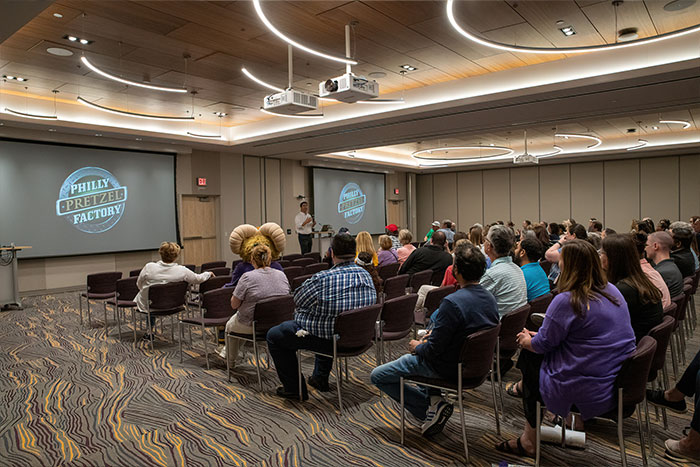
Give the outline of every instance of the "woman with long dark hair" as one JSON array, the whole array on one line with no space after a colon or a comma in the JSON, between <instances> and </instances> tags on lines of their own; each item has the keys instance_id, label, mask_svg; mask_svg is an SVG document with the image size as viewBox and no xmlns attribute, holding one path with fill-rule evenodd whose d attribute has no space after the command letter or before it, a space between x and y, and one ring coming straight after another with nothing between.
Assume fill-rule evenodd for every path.
<instances>
[{"instance_id":1,"label":"woman with long dark hair","mask_svg":"<svg viewBox=\"0 0 700 467\"><path fill-rule=\"evenodd\" d=\"M565 418L574 404L585 420L607 413L616 406L614 383L623 362L635 348L634 336L627 307L620 291L606 280L597 251L590 243L580 240L569 240L562 247L560 262L561 273L557 285L558 293L549 306L542 326L537 333L524 329L518 336L518 342L522 349L517 365L523 374L523 407L527 421L523 433L517 440L505 441L495 446L500 451L534 457L536 438L536 402L542 400L550 412Z\"/></svg>"}]
</instances>

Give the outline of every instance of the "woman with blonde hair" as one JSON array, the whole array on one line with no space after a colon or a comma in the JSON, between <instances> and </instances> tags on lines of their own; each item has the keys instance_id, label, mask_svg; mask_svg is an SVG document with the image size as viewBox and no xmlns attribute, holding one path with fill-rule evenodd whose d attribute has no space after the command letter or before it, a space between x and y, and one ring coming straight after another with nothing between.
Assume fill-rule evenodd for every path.
<instances>
[{"instance_id":1,"label":"woman with blonde hair","mask_svg":"<svg viewBox=\"0 0 700 467\"><path fill-rule=\"evenodd\" d=\"M372 241L371 235L366 231L360 231L356 237L356 258L359 253L364 252L370 253L372 256L372 264L376 267L379 263L377 254Z\"/></svg>"},{"instance_id":2,"label":"woman with blonde hair","mask_svg":"<svg viewBox=\"0 0 700 467\"><path fill-rule=\"evenodd\" d=\"M393 244L391 238L387 235L381 235L379 238L379 243L380 249L377 254L378 260L378 266L382 266L392 264L398 262L398 257L396 251L392 250Z\"/></svg>"},{"instance_id":3,"label":"woman with blonde hair","mask_svg":"<svg viewBox=\"0 0 700 467\"><path fill-rule=\"evenodd\" d=\"M412 233L406 229L402 229L399 233L399 240L402 245L397 251L397 255L399 264L402 265L404 262L416 248L412 243Z\"/></svg>"},{"instance_id":4,"label":"woman with blonde hair","mask_svg":"<svg viewBox=\"0 0 700 467\"><path fill-rule=\"evenodd\" d=\"M244 333L249 334L253 332L252 323L256 302L266 298L288 294L290 290L289 282L285 274L280 270L270 267L272 256L270 248L262 243L253 248L251 255L251 263L255 269L241 276L231 297L231 308L238 311L229 319L226 325L226 333ZM240 339L227 339L228 345L221 351L220 355L227 358L231 364L235 366L235 361L238 355Z\"/></svg>"}]
</instances>

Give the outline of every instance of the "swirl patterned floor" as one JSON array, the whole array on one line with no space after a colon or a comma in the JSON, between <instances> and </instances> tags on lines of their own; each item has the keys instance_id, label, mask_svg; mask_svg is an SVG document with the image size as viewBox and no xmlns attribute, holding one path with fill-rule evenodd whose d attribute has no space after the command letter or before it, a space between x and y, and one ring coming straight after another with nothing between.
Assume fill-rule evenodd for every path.
<instances>
[{"instance_id":1,"label":"swirl patterned floor","mask_svg":"<svg viewBox=\"0 0 700 467\"><path fill-rule=\"evenodd\" d=\"M311 392L309 401L303 404L279 399L273 394L278 382L274 369L263 371L264 390L259 393L253 367L244 367L229 384L225 377L225 362L213 355L211 370L206 370L199 332L193 332L194 349L186 349L184 364L179 362L178 347L170 341L170 330L158 339L152 353L140 339L134 347L131 327L122 327L124 341L120 341L110 312L109 335L105 338L101 305L93 308L93 328L80 328L76 293L27 298L24 310L0 312L0 466L93 466L219 466L402 466L459 465L464 463L458 414L452 417L443 433L430 440L423 439L414 426L408 426L406 447L399 445L398 406L384 397L380 399L377 390L368 384L369 373L374 366L374 353L350 362L350 384L344 386L345 415L338 414L336 393ZM481 466L501 463L530 464L529 460L503 456L492 448L498 440L491 408L491 389L488 382L466 398L466 420L472 464ZM598 425L589 431L586 450L580 451L550 446L543 447L543 465L620 465L615 425ZM657 455L650 465L675 465L661 457L663 439L676 435L689 423L690 415L669 416L669 433L655 424ZM503 438L518 435L523 422L519 401L505 395L506 419L502 421ZM625 422L629 465L641 465L635 419ZM695 355L697 338L690 343L687 355ZM305 374L311 370L312 360L304 360ZM518 376L516 369L508 374L510 381Z\"/></svg>"}]
</instances>

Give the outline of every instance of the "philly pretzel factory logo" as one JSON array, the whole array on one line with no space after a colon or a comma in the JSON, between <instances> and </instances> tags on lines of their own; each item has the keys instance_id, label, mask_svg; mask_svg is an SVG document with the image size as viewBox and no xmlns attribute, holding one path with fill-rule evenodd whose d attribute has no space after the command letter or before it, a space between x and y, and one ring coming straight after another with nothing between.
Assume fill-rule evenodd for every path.
<instances>
[{"instance_id":1,"label":"philly pretzel factory logo","mask_svg":"<svg viewBox=\"0 0 700 467\"><path fill-rule=\"evenodd\" d=\"M84 167L70 174L62 184L56 204L56 210L57 216L62 216L78 230L88 233L100 233L111 229L121 218L124 212L127 198L127 186L121 186L115 177L109 171L96 167Z\"/></svg>"},{"instance_id":2,"label":"philly pretzel factory logo","mask_svg":"<svg viewBox=\"0 0 700 467\"><path fill-rule=\"evenodd\" d=\"M338 209L338 213L343 216L344 220L350 224L355 224L361 220L365 212L366 196L361 189L356 183L351 182L345 185L341 191L339 198Z\"/></svg>"}]
</instances>

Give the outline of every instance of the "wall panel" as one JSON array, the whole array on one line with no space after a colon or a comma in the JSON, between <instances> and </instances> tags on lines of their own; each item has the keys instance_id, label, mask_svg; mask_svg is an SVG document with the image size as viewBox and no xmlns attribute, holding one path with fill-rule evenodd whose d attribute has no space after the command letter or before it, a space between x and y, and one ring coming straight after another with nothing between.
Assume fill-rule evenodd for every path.
<instances>
[{"instance_id":1,"label":"wall panel","mask_svg":"<svg viewBox=\"0 0 700 467\"><path fill-rule=\"evenodd\" d=\"M416 195L418 232L414 232L417 241L422 241L425 234L429 229L430 225L435 218L433 211L433 175L416 175Z\"/></svg>"},{"instance_id":2,"label":"wall panel","mask_svg":"<svg viewBox=\"0 0 700 467\"><path fill-rule=\"evenodd\" d=\"M620 232L629 232L632 219L640 219L640 195L639 172L640 162L637 158L632 160L604 162L605 198L605 226Z\"/></svg>"},{"instance_id":3,"label":"wall panel","mask_svg":"<svg viewBox=\"0 0 700 467\"><path fill-rule=\"evenodd\" d=\"M245 222L254 225L260 225L262 220L263 212L263 185L264 181L262 177L261 162L262 158L254 157L244 156L243 160L244 172L243 170L244 197L245 201L244 206Z\"/></svg>"},{"instance_id":4,"label":"wall panel","mask_svg":"<svg viewBox=\"0 0 700 467\"><path fill-rule=\"evenodd\" d=\"M655 223L662 218L677 219L679 215L679 164L678 157L665 157L661 158L640 159L640 180L641 186L640 217L651 217Z\"/></svg>"},{"instance_id":5,"label":"wall panel","mask_svg":"<svg viewBox=\"0 0 700 467\"><path fill-rule=\"evenodd\" d=\"M521 167L510 169L510 193L511 213L510 218L515 224L519 228L523 220L527 219L535 223L540 220L539 205L539 180L538 167Z\"/></svg>"},{"instance_id":6,"label":"wall panel","mask_svg":"<svg viewBox=\"0 0 700 467\"><path fill-rule=\"evenodd\" d=\"M498 169L496 170L487 170L483 171L483 188L484 220L488 223L492 223L500 220L507 222L510 218L510 169Z\"/></svg>"},{"instance_id":7,"label":"wall panel","mask_svg":"<svg viewBox=\"0 0 700 467\"><path fill-rule=\"evenodd\" d=\"M265 167L265 217L262 222L273 222L281 224L282 220L281 213L281 198L280 181L281 175L280 171L281 167L279 159L264 159Z\"/></svg>"},{"instance_id":8,"label":"wall panel","mask_svg":"<svg viewBox=\"0 0 700 467\"><path fill-rule=\"evenodd\" d=\"M693 216L700 215L700 155L692 155L690 156L681 156L679 161L680 163L679 169L680 175L680 219L687 221Z\"/></svg>"},{"instance_id":9,"label":"wall panel","mask_svg":"<svg viewBox=\"0 0 700 467\"><path fill-rule=\"evenodd\" d=\"M458 172L457 177L458 213L457 219L458 229L468 233L468 228L475 223L484 223L483 212L482 171L474 171L470 172Z\"/></svg>"},{"instance_id":10,"label":"wall panel","mask_svg":"<svg viewBox=\"0 0 700 467\"><path fill-rule=\"evenodd\" d=\"M571 188L571 217L578 222L588 226L588 220L593 217L602 221L604 217L604 170L602 162L594 162L590 163L570 164Z\"/></svg>"},{"instance_id":11,"label":"wall panel","mask_svg":"<svg viewBox=\"0 0 700 467\"><path fill-rule=\"evenodd\" d=\"M539 167L540 219L549 222L560 222L565 219L571 217L570 178L569 164L563 165L543 166Z\"/></svg>"},{"instance_id":12,"label":"wall panel","mask_svg":"<svg viewBox=\"0 0 700 467\"><path fill-rule=\"evenodd\" d=\"M457 177L456 173L442 173L433 175L433 214L435 218L440 221L447 219L457 222L457 207L458 203L457 190Z\"/></svg>"}]
</instances>

